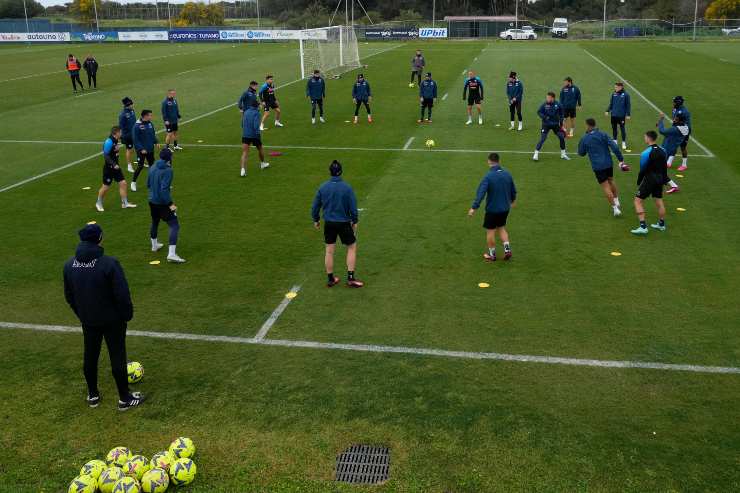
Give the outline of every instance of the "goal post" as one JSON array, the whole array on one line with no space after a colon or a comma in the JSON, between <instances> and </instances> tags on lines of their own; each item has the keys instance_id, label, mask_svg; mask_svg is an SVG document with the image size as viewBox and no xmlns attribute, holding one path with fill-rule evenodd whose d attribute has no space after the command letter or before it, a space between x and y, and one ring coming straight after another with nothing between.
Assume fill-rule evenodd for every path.
<instances>
[{"instance_id":1,"label":"goal post","mask_svg":"<svg viewBox=\"0 0 740 493\"><path fill-rule=\"evenodd\" d=\"M316 69L329 76L337 76L360 67L359 52L358 45L354 29L349 26L333 26L322 28L302 30L299 42L301 77L305 79Z\"/></svg>"}]
</instances>

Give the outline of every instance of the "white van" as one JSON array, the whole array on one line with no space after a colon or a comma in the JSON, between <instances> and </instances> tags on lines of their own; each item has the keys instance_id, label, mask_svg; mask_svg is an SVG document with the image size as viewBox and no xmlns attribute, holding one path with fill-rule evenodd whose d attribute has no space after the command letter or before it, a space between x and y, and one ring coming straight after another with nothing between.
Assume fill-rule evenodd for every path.
<instances>
[{"instance_id":1,"label":"white van","mask_svg":"<svg viewBox=\"0 0 740 493\"><path fill-rule=\"evenodd\" d=\"M567 38L568 32L568 20L565 18L555 18L553 22L553 26L551 30L552 36L562 38Z\"/></svg>"}]
</instances>

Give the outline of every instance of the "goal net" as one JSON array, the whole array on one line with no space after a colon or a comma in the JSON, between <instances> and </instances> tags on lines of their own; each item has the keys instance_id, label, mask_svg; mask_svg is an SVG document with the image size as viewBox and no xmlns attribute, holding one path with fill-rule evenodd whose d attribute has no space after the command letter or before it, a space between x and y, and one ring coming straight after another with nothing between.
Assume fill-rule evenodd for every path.
<instances>
[{"instance_id":1,"label":"goal net","mask_svg":"<svg viewBox=\"0 0 740 493\"><path fill-rule=\"evenodd\" d=\"M360 67L358 45L354 29L348 26L334 26L302 31L300 42L301 68L301 76L305 78L310 76L316 69L320 70L324 75L337 76L349 71Z\"/></svg>"}]
</instances>

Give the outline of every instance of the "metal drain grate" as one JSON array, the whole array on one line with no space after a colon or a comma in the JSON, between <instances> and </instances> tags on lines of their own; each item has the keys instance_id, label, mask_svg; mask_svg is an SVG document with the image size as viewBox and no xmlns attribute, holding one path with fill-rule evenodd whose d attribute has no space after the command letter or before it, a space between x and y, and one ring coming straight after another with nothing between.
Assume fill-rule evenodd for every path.
<instances>
[{"instance_id":1,"label":"metal drain grate","mask_svg":"<svg viewBox=\"0 0 740 493\"><path fill-rule=\"evenodd\" d=\"M387 481L389 477L390 459L390 451L388 447L356 444L343 451L337 458L336 467L336 481L354 484L378 484Z\"/></svg>"}]
</instances>

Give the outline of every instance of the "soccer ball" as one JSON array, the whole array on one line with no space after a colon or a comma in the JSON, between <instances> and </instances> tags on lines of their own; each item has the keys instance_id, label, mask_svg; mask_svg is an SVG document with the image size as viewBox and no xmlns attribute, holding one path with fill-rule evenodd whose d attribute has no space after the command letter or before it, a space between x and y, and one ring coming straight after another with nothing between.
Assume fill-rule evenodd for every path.
<instances>
[{"instance_id":1,"label":"soccer ball","mask_svg":"<svg viewBox=\"0 0 740 493\"><path fill-rule=\"evenodd\" d=\"M68 493L94 493L97 489L97 484L96 480L92 476L86 475L80 475L73 480L70 484L68 489Z\"/></svg>"},{"instance_id":2,"label":"soccer ball","mask_svg":"<svg viewBox=\"0 0 740 493\"><path fill-rule=\"evenodd\" d=\"M106 457L106 464L109 466L115 466L122 467L126 463L129 458L131 454L128 448L121 446L119 446L114 448L109 451Z\"/></svg>"},{"instance_id":3,"label":"soccer ball","mask_svg":"<svg viewBox=\"0 0 740 493\"><path fill-rule=\"evenodd\" d=\"M415 87L415 83L411 82L410 84L409 82L409 88L413 88Z\"/></svg>"},{"instance_id":4,"label":"soccer ball","mask_svg":"<svg viewBox=\"0 0 740 493\"><path fill-rule=\"evenodd\" d=\"M153 456L150 462L151 469L160 468L166 471L168 471L175 458L169 451L162 451L153 455Z\"/></svg>"},{"instance_id":5,"label":"soccer ball","mask_svg":"<svg viewBox=\"0 0 740 493\"><path fill-rule=\"evenodd\" d=\"M193 456L196 450L195 446L190 438L184 437L179 437L172 442L169 448L169 452L175 459L180 458L188 458Z\"/></svg>"},{"instance_id":6,"label":"soccer ball","mask_svg":"<svg viewBox=\"0 0 740 493\"><path fill-rule=\"evenodd\" d=\"M113 488L112 493L141 493L141 485L137 480L129 476L125 476L116 482Z\"/></svg>"},{"instance_id":7,"label":"soccer ball","mask_svg":"<svg viewBox=\"0 0 740 493\"><path fill-rule=\"evenodd\" d=\"M101 474L107 467L106 463L100 460L95 459L88 462L81 468L80 472L80 476L90 476L94 479L97 480Z\"/></svg>"},{"instance_id":8,"label":"soccer ball","mask_svg":"<svg viewBox=\"0 0 740 493\"><path fill-rule=\"evenodd\" d=\"M140 480L144 473L148 471L151 467L148 460L144 456L140 455L132 455L129 459L123 466L123 470L125 474L134 478Z\"/></svg>"},{"instance_id":9,"label":"soccer ball","mask_svg":"<svg viewBox=\"0 0 740 493\"><path fill-rule=\"evenodd\" d=\"M141 479L141 485L144 493L162 493L166 491L170 483L169 477L165 469L159 468L153 468L145 473Z\"/></svg>"},{"instance_id":10,"label":"soccer ball","mask_svg":"<svg viewBox=\"0 0 740 493\"><path fill-rule=\"evenodd\" d=\"M431 148L436 146L436 144L434 140L432 139L428 139L425 143L426 147L431 149Z\"/></svg>"},{"instance_id":11,"label":"soccer ball","mask_svg":"<svg viewBox=\"0 0 740 493\"><path fill-rule=\"evenodd\" d=\"M128 383L136 383L140 382L143 378L144 374L144 369L142 365L138 362L129 362L127 365Z\"/></svg>"},{"instance_id":12,"label":"soccer ball","mask_svg":"<svg viewBox=\"0 0 740 493\"><path fill-rule=\"evenodd\" d=\"M173 463L170 469L170 476L173 484L177 486L181 486L189 484L194 480L197 470L195 463L190 458L180 458Z\"/></svg>"},{"instance_id":13,"label":"soccer ball","mask_svg":"<svg viewBox=\"0 0 740 493\"><path fill-rule=\"evenodd\" d=\"M101 493L112 493L114 486L118 480L119 480L125 476L121 468L114 466L112 466L102 472L98 480L98 488Z\"/></svg>"}]
</instances>

